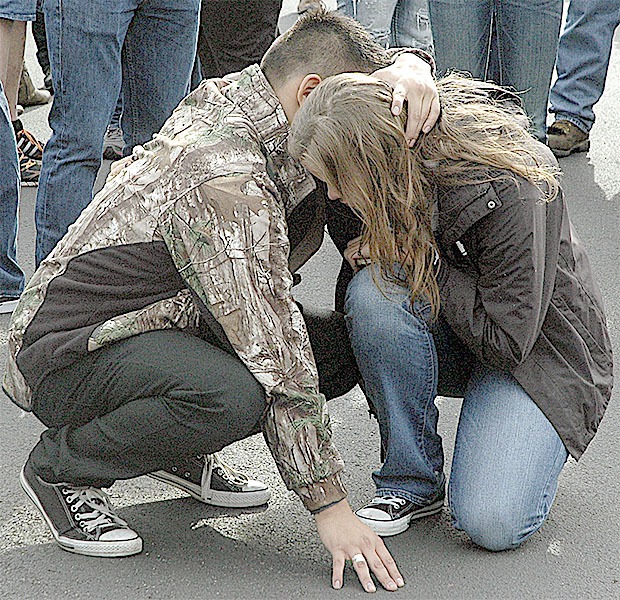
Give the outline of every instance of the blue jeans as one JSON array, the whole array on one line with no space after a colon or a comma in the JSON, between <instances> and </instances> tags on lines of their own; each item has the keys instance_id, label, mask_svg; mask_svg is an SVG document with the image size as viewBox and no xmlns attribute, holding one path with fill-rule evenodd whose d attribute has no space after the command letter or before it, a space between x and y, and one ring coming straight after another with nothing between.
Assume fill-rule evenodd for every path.
<instances>
[{"instance_id":1,"label":"blue jeans","mask_svg":"<svg viewBox=\"0 0 620 600\"><path fill-rule=\"evenodd\" d=\"M564 31L559 42L556 67L558 77L550 91L551 112L555 114L555 118L569 121L585 132L589 132L593 125L595 118L593 107L598 101L603 93L608 69L613 40L614 32L620 23L620 2L616 0L570 0Z\"/></svg>"},{"instance_id":2,"label":"blue jeans","mask_svg":"<svg viewBox=\"0 0 620 600\"><path fill-rule=\"evenodd\" d=\"M7 101L0 81L0 227L0 297L17 298L21 294L24 284L24 274L16 262L16 239L18 227L18 203L20 188L20 173L18 161L14 129L11 123Z\"/></svg>"},{"instance_id":3,"label":"blue jeans","mask_svg":"<svg viewBox=\"0 0 620 600\"><path fill-rule=\"evenodd\" d=\"M427 0L358 0L356 7L356 18L369 32L375 41L384 47L417 47L433 54L433 45Z\"/></svg>"},{"instance_id":4,"label":"blue jeans","mask_svg":"<svg viewBox=\"0 0 620 600\"><path fill-rule=\"evenodd\" d=\"M34 21L36 17L36 4L37 0L0 0L0 18L18 21Z\"/></svg>"},{"instance_id":5,"label":"blue jeans","mask_svg":"<svg viewBox=\"0 0 620 600\"><path fill-rule=\"evenodd\" d=\"M352 18L355 18L355 0L337 0L337 11L342 13Z\"/></svg>"},{"instance_id":6,"label":"blue jeans","mask_svg":"<svg viewBox=\"0 0 620 600\"><path fill-rule=\"evenodd\" d=\"M103 137L122 89L124 103L122 125L126 143L129 148L147 141L158 131L187 92L195 56L200 0L44 0L44 9L53 83L55 94L49 119L52 135L45 149L35 212L37 231L36 254L37 265L48 254L92 199L92 189L102 158Z\"/></svg>"},{"instance_id":7,"label":"blue jeans","mask_svg":"<svg viewBox=\"0 0 620 600\"><path fill-rule=\"evenodd\" d=\"M562 0L429 0L430 15L438 69L441 74L451 70L468 72L477 79L491 80L500 85L510 87L521 92L526 113L532 121L532 133L541 141L546 141L546 123L549 91L555 60L562 14ZM492 49L496 52L493 60Z\"/></svg>"},{"instance_id":8,"label":"blue jeans","mask_svg":"<svg viewBox=\"0 0 620 600\"><path fill-rule=\"evenodd\" d=\"M352 347L365 385L366 394L377 415L384 453L384 465L373 474L379 496L395 494L421 504L428 503L442 494L444 485L442 440L437 431L438 410L434 403L438 393L463 398L449 482L449 503L454 527L466 532L476 544L494 551L515 548L541 527L548 514L555 496L559 475L568 455L560 438L542 412L510 373L490 368L478 362L441 317L432 322L428 303L417 301L411 307L407 289L383 282L381 291L373 281L370 267L354 276L348 288L345 309Z\"/></svg>"}]
</instances>

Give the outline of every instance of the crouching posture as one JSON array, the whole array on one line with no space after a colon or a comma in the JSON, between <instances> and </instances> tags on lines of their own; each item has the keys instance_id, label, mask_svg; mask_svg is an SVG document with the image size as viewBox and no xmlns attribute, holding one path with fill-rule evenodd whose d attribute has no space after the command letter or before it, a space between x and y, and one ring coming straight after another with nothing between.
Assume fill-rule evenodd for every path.
<instances>
[{"instance_id":1,"label":"crouching posture","mask_svg":"<svg viewBox=\"0 0 620 600\"><path fill-rule=\"evenodd\" d=\"M322 82L295 118L289 149L317 177L327 182L329 197L347 205L361 218L363 232L344 252L356 273L348 286L345 311L354 353L380 427L384 463L374 474L376 497L356 514L383 537L405 531L411 520L442 511L445 491L444 456L437 425L436 395L463 397L447 494L454 527L467 533L476 544L495 551L517 547L543 525L553 503L561 471L569 454L578 459L594 436L612 390L612 353L601 298L584 250L571 225L558 181L556 163L549 151L526 133L523 116L500 88L453 76L438 83L443 114L435 127L410 149L403 136L403 116L395 117L389 110L390 88L369 75L341 75Z\"/></svg>"},{"instance_id":2,"label":"crouching posture","mask_svg":"<svg viewBox=\"0 0 620 600\"><path fill-rule=\"evenodd\" d=\"M360 26L348 18L321 11L305 16L270 48L261 63L223 79L205 81L181 103L153 141L136 149L129 163L118 169L33 276L12 318L5 390L16 403L33 413L47 426L21 472L21 484L45 518L58 544L68 551L97 556L124 556L140 552L143 540L116 513L101 490L117 481L147 474L178 486L207 503L242 507L266 502L269 494L264 485L234 473L213 455L226 445L262 430L286 485L295 491L315 518L320 537L333 557L332 585L341 588L345 561L350 559L365 590L375 591L371 570L383 586L393 591L404 583L394 561L380 538L352 514L341 478L343 463L332 439L325 399L345 394L359 379L341 313L301 310L292 299L293 273L320 247L326 221L323 188L286 152L290 119L322 78L345 70L380 71L400 89L424 89L414 130L432 125L439 109L428 57L407 53L394 57L373 43ZM409 94L395 94L395 108Z\"/></svg>"}]
</instances>

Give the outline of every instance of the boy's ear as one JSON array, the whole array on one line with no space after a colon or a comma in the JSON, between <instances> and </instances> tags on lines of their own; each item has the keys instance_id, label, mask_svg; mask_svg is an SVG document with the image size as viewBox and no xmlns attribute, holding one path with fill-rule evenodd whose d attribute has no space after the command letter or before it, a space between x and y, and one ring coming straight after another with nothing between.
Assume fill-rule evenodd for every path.
<instances>
[{"instance_id":1,"label":"boy's ear","mask_svg":"<svg viewBox=\"0 0 620 600\"><path fill-rule=\"evenodd\" d=\"M322 81L321 77L317 74L312 73L305 76L302 80L298 88L297 95L297 101L300 107L301 106L311 91L315 89Z\"/></svg>"}]
</instances>

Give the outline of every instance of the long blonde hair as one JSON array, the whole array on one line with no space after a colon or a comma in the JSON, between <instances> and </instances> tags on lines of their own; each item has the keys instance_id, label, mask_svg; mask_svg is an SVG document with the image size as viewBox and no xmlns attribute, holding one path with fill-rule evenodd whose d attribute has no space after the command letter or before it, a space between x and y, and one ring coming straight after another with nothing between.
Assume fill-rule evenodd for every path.
<instances>
[{"instance_id":1,"label":"long blonde hair","mask_svg":"<svg viewBox=\"0 0 620 600\"><path fill-rule=\"evenodd\" d=\"M368 243L372 262L379 265L384 277L405 282L411 292L411 297L426 296L436 314L439 306L439 295L435 278L436 245L432 228L435 188L470 185L505 177L522 177L540 188L542 200L552 200L558 193L557 169L552 161L546 160L540 146L526 130L526 120L514 105L509 106L493 97L507 95L500 87L452 74L437 82L442 110L439 121L429 134L421 135L413 148L409 148L404 134L406 111L395 117L391 112L392 91L389 85L371 76L354 73L346 73L328 78L312 92L295 117L289 143L289 152L340 193L342 200L356 212L364 224L364 242Z\"/></svg>"}]
</instances>

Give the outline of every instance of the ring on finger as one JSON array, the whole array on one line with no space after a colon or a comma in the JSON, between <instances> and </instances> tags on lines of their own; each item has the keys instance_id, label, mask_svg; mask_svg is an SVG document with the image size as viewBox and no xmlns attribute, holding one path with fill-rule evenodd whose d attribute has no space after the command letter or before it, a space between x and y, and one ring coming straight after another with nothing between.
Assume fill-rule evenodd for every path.
<instances>
[{"instance_id":1,"label":"ring on finger","mask_svg":"<svg viewBox=\"0 0 620 600\"><path fill-rule=\"evenodd\" d=\"M351 559L352 563L356 565L357 564L366 563L366 561L363 555L364 554L358 553L351 557Z\"/></svg>"}]
</instances>

